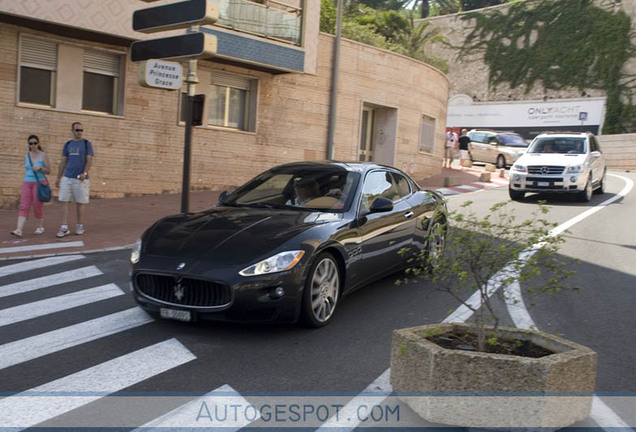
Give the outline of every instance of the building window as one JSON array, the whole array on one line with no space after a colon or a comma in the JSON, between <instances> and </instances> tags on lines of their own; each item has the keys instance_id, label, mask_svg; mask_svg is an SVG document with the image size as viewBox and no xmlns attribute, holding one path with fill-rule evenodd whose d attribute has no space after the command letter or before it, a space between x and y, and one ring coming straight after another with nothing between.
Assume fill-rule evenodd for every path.
<instances>
[{"instance_id":1,"label":"building window","mask_svg":"<svg viewBox=\"0 0 636 432\"><path fill-rule=\"evenodd\" d=\"M208 106L208 124L212 126L217 126L247 131L253 131L253 127L254 123L253 119L255 91L253 89L255 86L255 80L227 74L213 73L211 80L210 100Z\"/></svg>"},{"instance_id":2,"label":"building window","mask_svg":"<svg viewBox=\"0 0 636 432\"><path fill-rule=\"evenodd\" d=\"M434 118L426 116L422 116L420 125L419 148L419 152L433 153L434 151L435 122Z\"/></svg>"},{"instance_id":3,"label":"building window","mask_svg":"<svg viewBox=\"0 0 636 432\"><path fill-rule=\"evenodd\" d=\"M26 36L22 36L20 46L20 75L19 102L49 106L51 107L55 105L55 88L57 65L57 44L46 40Z\"/></svg>"},{"instance_id":4,"label":"building window","mask_svg":"<svg viewBox=\"0 0 636 432\"><path fill-rule=\"evenodd\" d=\"M111 114L120 114L120 109L119 105L120 85L121 56L116 54L93 50L85 50L83 62L83 81L82 110L101 112Z\"/></svg>"}]
</instances>

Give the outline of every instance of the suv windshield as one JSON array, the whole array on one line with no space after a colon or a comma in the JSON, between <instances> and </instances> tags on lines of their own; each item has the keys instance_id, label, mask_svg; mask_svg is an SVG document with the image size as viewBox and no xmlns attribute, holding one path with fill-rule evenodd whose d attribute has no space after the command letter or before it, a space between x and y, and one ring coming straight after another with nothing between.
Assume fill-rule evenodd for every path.
<instances>
[{"instance_id":1,"label":"suv windshield","mask_svg":"<svg viewBox=\"0 0 636 432\"><path fill-rule=\"evenodd\" d=\"M527 147L527 143L525 141L520 135L512 134L500 134L498 136L502 143L507 146L516 147Z\"/></svg>"},{"instance_id":2,"label":"suv windshield","mask_svg":"<svg viewBox=\"0 0 636 432\"><path fill-rule=\"evenodd\" d=\"M582 154L586 153L585 142L585 138L575 137L548 137L544 138L539 138L535 139L528 149L528 153L548 153L571 154Z\"/></svg>"}]
</instances>

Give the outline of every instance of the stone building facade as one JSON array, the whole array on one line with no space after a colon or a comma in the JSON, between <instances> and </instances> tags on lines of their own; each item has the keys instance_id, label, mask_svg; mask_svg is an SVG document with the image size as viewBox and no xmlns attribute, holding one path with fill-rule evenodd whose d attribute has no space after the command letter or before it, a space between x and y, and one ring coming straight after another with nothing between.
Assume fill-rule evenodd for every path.
<instances>
[{"instance_id":1,"label":"stone building facade","mask_svg":"<svg viewBox=\"0 0 636 432\"><path fill-rule=\"evenodd\" d=\"M0 132L0 207L12 207L18 203L28 135L38 134L56 171L63 144L71 137L71 122L80 121L84 126L84 136L93 143L96 154L91 174L91 195L102 198L181 192L184 132L181 92L144 87L138 83L139 64L129 61L129 47L132 40L158 36L134 34L129 23L133 11L146 5L134 0L87 0L85 9L77 11L73 0L24 1L0 0ZM319 2L303 1L303 41L298 47L263 38L276 49L293 51L304 59L299 72L285 66L217 58L199 60L196 93L205 94L204 125L193 129L191 177L192 190L229 190L273 165L290 161L326 159L334 37L318 32ZM436 69L407 57L344 39L341 45L334 155L337 160L358 160L362 157L402 168L417 179L440 173L449 85L448 77ZM21 92L30 92L20 84L30 43L38 47L53 43L57 48L57 66L54 72L55 102L49 106L21 101ZM83 108L92 100L87 96L86 79L93 78L86 62L113 59L120 58L119 72L113 72L118 88L110 113ZM238 95L244 103L239 112L223 110L220 103L232 104ZM240 32L214 26L232 37ZM259 38L251 34L241 34L248 43Z\"/></svg>"}]
</instances>

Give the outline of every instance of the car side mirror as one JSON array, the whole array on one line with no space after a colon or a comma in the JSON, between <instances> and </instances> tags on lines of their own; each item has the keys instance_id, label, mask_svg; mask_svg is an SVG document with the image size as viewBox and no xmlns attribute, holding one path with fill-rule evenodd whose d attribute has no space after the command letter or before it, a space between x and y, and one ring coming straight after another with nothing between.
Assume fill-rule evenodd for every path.
<instances>
[{"instance_id":1,"label":"car side mirror","mask_svg":"<svg viewBox=\"0 0 636 432\"><path fill-rule=\"evenodd\" d=\"M382 197L377 197L373 202L370 208L370 213L374 213L387 212L392 211L394 207L393 203L390 199Z\"/></svg>"},{"instance_id":2,"label":"car side mirror","mask_svg":"<svg viewBox=\"0 0 636 432\"><path fill-rule=\"evenodd\" d=\"M227 200L227 198L229 195L227 191L223 191L219 196L218 200L218 204L221 204Z\"/></svg>"}]
</instances>

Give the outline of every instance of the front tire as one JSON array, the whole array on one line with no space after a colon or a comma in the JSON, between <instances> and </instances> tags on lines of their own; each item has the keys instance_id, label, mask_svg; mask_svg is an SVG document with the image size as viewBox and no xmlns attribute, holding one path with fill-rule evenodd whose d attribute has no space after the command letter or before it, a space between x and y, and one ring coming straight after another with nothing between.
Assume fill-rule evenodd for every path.
<instances>
[{"instance_id":1,"label":"front tire","mask_svg":"<svg viewBox=\"0 0 636 432\"><path fill-rule=\"evenodd\" d=\"M334 257L330 253L324 252L319 255L311 266L306 280L302 298L302 308L303 320L308 326L315 327L321 327L329 323L332 318L339 300L341 289L341 278L338 264Z\"/></svg>"},{"instance_id":2,"label":"front tire","mask_svg":"<svg viewBox=\"0 0 636 432\"><path fill-rule=\"evenodd\" d=\"M514 190L510 188L509 189L509 195L511 200L516 201L521 201L523 200L525 196L525 192L521 191Z\"/></svg>"},{"instance_id":3,"label":"front tire","mask_svg":"<svg viewBox=\"0 0 636 432\"><path fill-rule=\"evenodd\" d=\"M600 182L599 186L594 192L598 194L604 194L605 192L605 188L606 172L604 171L603 175Z\"/></svg>"},{"instance_id":4,"label":"front tire","mask_svg":"<svg viewBox=\"0 0 636 432\"><path fill-rule=\"evenodd\" d=\"M590 176L587 181L585 187L583 191L579 192L579 201L584 202L588 202L591 200L593 193L593 189L591 176Z\"/></svg>"}]
</instances>

